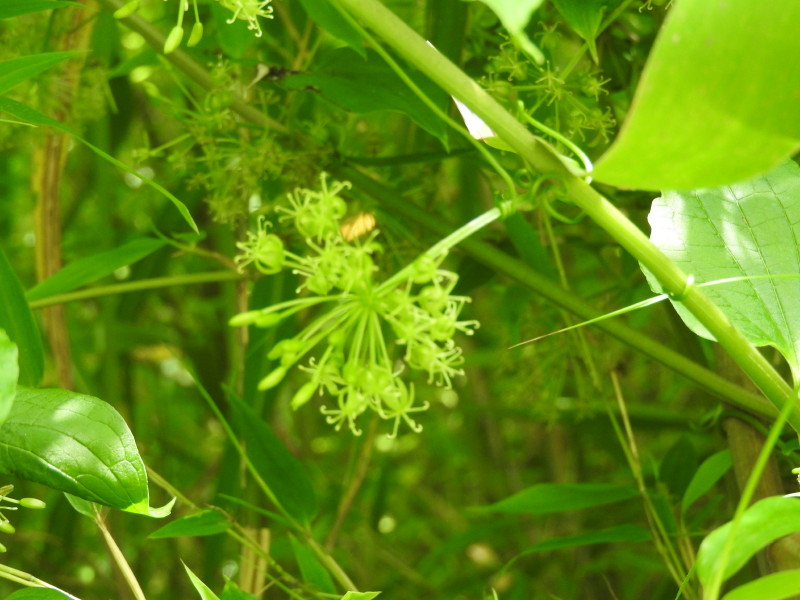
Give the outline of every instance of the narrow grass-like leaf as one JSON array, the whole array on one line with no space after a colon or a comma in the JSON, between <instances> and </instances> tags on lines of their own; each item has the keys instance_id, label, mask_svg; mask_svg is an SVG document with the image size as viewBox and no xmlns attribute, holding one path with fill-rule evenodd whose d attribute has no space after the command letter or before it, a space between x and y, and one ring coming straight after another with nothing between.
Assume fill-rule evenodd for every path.
<instances>
[{"instance_id":1,"label":"narrow grass-like leaf","mask_svg":"<svg viewBox=\"0 0 800 600\"><path fill-rule=\"evenodd\" d=\"M0 0L0 19L5 19L40 11L47 10L69 6L74 6L82 8L86 8L86 6L78 3L60 0Z\"/></svg>"},{"instance_id":2,"label":"narrow grass-like leaf","mask_svg":"<svg viewBox=\"0 0 800 600\"><path fill-rule=\"evenodd\" d=\"M230 394L230 401L235 414L234 424L246 446L247 454L254 467L269 487L284 510L302 523L307 524L317 512L317 502L313 488L301 462L289 451L264 420L238 398Z\"/></svg>"},{"instance_id":3,"label":"narrow grass-like leaf","mask_svg":"<svg viewBox=\"0 0 800 600\"><path fill-rule=\"evenodd\" d=\"M17 346L18 352L19 384L34 386L38 385L41 380L44 368L44 352L38 330L28 304L25 299L23 288L5 254L0 247L0 327Z\"/></svg>"},{"instance_id":4,"label":"narrow grass-like leaf","mask_svg":"<svg viewBox=\"0 0 800 600\"><path fill-rule=\"evenodd\" d=\"M504 566L503 570L510 568L517 560L531 554L559 549L607 543L627 543L649 541L651 537L648 531L638 526L631 524L622 525L598 531L592 531L576 535L550 539L532 546L513 558Z\"/></svg>"},{"instance_id":5,"label":"narrow grass-like leaf","mask_svg":"<svg viewBox=\"0 0 800 600\"><path fill-rule=\"evenodd\" d=\"M27 299L31 301L70 291L109 275L120 268L134 263L148 256L165 245L165 241L152 238L140 238L131 241L117 248L80 259L69 264L53 275L29 290L26 295Z\"/></svg>"},{"instance_id":6,"label":"narrow grass-like leaf","mask_svg":"<svg viewBox=\"0 0 800 600\"><path fill-rule=\"evenodd\" d=\"M697 500L718 482L732 466L732 460L730 450L726 449L716 453L704 460L699 467L692 478L683 496L681 503L682 514Z\"/></svg>"},{"instance_id":7,"label":"narrow grass-like leaf","mask_svg":"<svg viewBox=\"0 0 800 600\"><path fill-rule=\"evenodd\" d=\"M0 329L0 428L5 421L13 405L19 376L18 351L17 347L10 339L4 330Z\"/></svg>"},{"instance_id":8,"label":"narrow grass-like leaf","mask_svg":"<svg viewBox=\"0 0 800 600\"><path fill-rule=\"evenodd\" d=\"M797 109L800 77L800 46L797 42L797 24L800 20L800 3L795 0L712 2L705 0L682 0L674 4L651 51L626 120L614 144L596 164L592 176L597 181L630 188L658 190L673 189L682 190L723 185L744 180L773 169L800 149L800 113Z\"/></svg>"},{"instance_id":9,"label":"narrow grass-like leaf","mask_svg":"<svg viewBox=\"0 0 800 600\"><path fill-rule=\"evenodd\" d=\"M211 509L206 509L193 514L178 518L150 534L148 537L152 539L160 539L186 536L191 537L209 536L225 532L231 527L231 523L219 510Z\"/></svg>"},{"instance_id":10,"label":"narrow grass-like leaf","mask_svg":"<svg viewBox=\"0 0 800 600\"><path fill-rule=\"evenodd\" d=\"M172 202L195 233L200 233L187 207L180 200L159 184L137 172L78 135L74 130L59 122L26 105L11 99L3 97L0 101L0 112L6 112L25 122L39 126L50 126L73 137L86 146L96 154L117 167L135 176L151 187L159 192Z\"/></svg>"},{"instance_id":11,"label":"narrow grass-like leaf","mask_svg":"<svg viewBox=\"0 0 800 600\"><path fill-rule=\"evenodd\" d=\"M475 508L475 510L482 512L539 515L571 511L614 503L638 496L638 492L634 487L603 483L587 484L547 484L535 485L489 506Z\"/></svg>"},{"instance_id":12,"label":"narrow grass-like leaf","mask_svg":"<svg viewBox=\"0 0 800 600\"><path fill-rule=\"evenodd\" d=\"M48 389L39 390L19 387L9 416L0 431L0 472L21 477L74 495L80 498L130 512L152 516L161 515L164 509L150 509L146 472L132 435L121 416L108 404L96 398L64 390Z\"/></svg>"},{"instance_id":13,"label":"narrow grass-like leaf","mask_svg":"<svg viewBox=\"0 0 800 600\"><path fill-rule=\"evenodd\" d=\"M790 160L768 174L745 182L713 189L701 189L690 192L668 192L654 201L648 218L652 229L651 240L685 272L699 282L736 277L752 277L747 280L706 288L706 292L750 342L757 346L773 345L785 356L797 378L800 371L800 279L773 277L780 274L800 274L800 167ZM701 337L714 338L681 303L673 301L675 308L689 328ZM651 286L656 293L661 290L655 278L646 273Z\"/></svg>"},{"instance_id":14,"label":"narrow grass-like leaf","mask_svg":"<svg viewBox=\"0 0 800 600\"><path fill-rule=\"evenodd\" d=\"M5 93L21 83L54 66L65 60L82 53L81 52L57 52L29 55L24 56L0 62L0 95Z\"/></svg>"},{"instance_id":15,"label":"narrow grass-like leaf","mask_svg":"<svg viewBox=\"0 0 800 600\"><path fill-rule=\"evenodd\" d=\"M289 535L294 555L300 569L301 574L304 581L314 586L320 591L329 594L333 594L337 591L328 571L321 565L312 551L305 545L294 537Z\"/></svg>"},{"instance_id":16,"label":"narrow grass-like leaf","mask_svg":"<svg viewBox=\"0 0 800 600\"><path fill-rule=\"evenodd\" d=\"M725 595L722 600L781 600L796 597L800 592L800 569L794 569L770 574L742 585L732 590Z\"/></svg>"},{"instance_id":17,"label":"narrow grass-like leaf","mask_svg":"<svg viewBox=\"0 0 800 600\"><path fill-rule=\"evenodd\" d=\"M390 67L374 52L368 52L365 60L348 47L330 51L312 73L287 76L284 81L290 88L303 89L313 85L325 98L353 112L366 113L383 110L399 111L409 116L422 128L446 143L447 129L445 124L432 109L415 95ZM434 101L442 100L442 106L447 97L432 82L417 74L409 73L419 88Z\"/></svg>"},{"instance_id":18,"label":"narrow grass-like leaf","mask_svg":"<svg viewBox=\"0 0 800 600\"><path fill-rule=\"evenodd\" d=\"M183 563L185 569L193 585L199 594L202 600L220 600L218 596L204 583L197 577L185 563Z\"/></svg>"},{"instance_id":19,"label":"narrow grass-like leaf","mask_svg":"<svg viewBox=\"0 0 800 600\"><path fill-rule=\"evenodd\" d=\"M800 499L789 497L771 497L759 501L746 510L738 524L731 549L724 566L722 581L734 574L757 552L772 542L787 535L800 531ZM732 523L730 522L713 531L703 540L698 551L696 565L698 577L703 585L708 585L719 566L723 550L730 535Z\"/></svg>"}]
</instances>

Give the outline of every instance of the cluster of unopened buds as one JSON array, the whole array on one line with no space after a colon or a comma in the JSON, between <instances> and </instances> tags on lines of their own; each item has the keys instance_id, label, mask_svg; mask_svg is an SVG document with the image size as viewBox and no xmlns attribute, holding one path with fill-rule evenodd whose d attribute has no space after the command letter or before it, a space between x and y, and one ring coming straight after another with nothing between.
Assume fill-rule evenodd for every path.
<instances>
[{"instance_id":1,"label":"cluster of unopened buds","mask_svg":"<svg viewBox=\"0 0 800 600\"><path fill-rule=\"evenodd\" d=\"M35 498L23 498L16 500L8 495L13 492L14 485L5 485L0 488L0 532L8 534L13 534L16 530L2 511L15 511L19 507L31 509L41 509L46 507L44 502ZM0 552L7 552L6 547L0 542ZM12 506L1 505L4 503L8 504Z\"/></svg>"},{"instance_id":2,"label":"cluster of unopened buds","mask_svg":"<svg viewBox=\"0 0 800 600\"><path fill-rule=\"evenodd\" d=\"M256 37L261 37L262 33L258 17L269 19L273 18L273 9L270 5L272 0L215 0L223 7L231 12L232 16L227 20L227 24L233 24L238 18L248 22L248 29L256 32ZM177 23L170 31L166 38L163 50L165 54L169 54L178 48L183 40L185 31L183 24L184 14L190 10L189 0L178 0L178 12ZM186 45L190 47L196 46L203 38L203 25L200 19L197 0L192 0L195 21L191 29ZM114 16L119 19L127 17L138 11L142 0L131 0L114 12Z\"/></svg>"},{"instance_id":3,"label":"cluster of unopened buds","mask_svg":"<svg viewBox=\"0 0 800 600\"><path fill-rule=\"evenodd\" d=\"M426 372L429 384L449 388L454 377L462 374L463 355L453 338L456 331L471 335L479 323L458 318L469 297L452 295L458 276L439 267L447 252L425 253L389 279L377 282L375 258L381 253L377 230L364 231L360 237L353 235L353 220L346 220L347 204L338 194L349 187L349 183L329 182L323 173L320 190L297 190L289 196L289 206L277 208L282 222L290 222L309 250L302 256L290 251L262 216L257 227L239 247L242 252L236 259L241 269L250 264L266 275L289 269L303 279L295 299L240 314L231 319L231 325L271 327L300 311L327 306L298 335L278 342L267 355L280 364L258 384L263 391L279 384L294 365L306 360L299 368L308 374L308 381L297 390L290 403L296 409L310 401L317 394L330 396L336 404L320 408L329 423L340 429L345 423L356 436L361 432L356 420L368 410L393 423L391 438L396 436L401 420L417 433L421 428L412 415L428 408L428 403L416 404L414 385L403 380L406 369Z\"/></svg>"}]
</instances>

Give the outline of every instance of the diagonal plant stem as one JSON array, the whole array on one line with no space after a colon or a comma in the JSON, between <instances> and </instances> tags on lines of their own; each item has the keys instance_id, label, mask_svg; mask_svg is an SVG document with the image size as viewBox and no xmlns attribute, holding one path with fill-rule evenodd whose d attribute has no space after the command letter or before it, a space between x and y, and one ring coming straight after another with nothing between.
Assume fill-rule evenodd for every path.
<instances>
[{"instance_id":1,"label":"diagonal plant stem","mask_svg":"<svg viewBox=\"0 0 800 600\"><path fill-rule=\"evenodd\" d=\"M546 174L552 173L562 179L569 198L634 257L654 274L667 293L680 298L689 311L703 324L778 410L790 402L793 406L788 421L796 431L800 431L800 409L791 387L777 372L768 361L730 322L721 310L701 290L692 286L686 274L668 258L620 211L582 179L572 174L548 145L531 133L474 81L449 60L428 45L426 41L378 0L331 0L371 29L409 63L437 82L444 90L464 103L536 170Z\"/></svg>"}]
</instances>

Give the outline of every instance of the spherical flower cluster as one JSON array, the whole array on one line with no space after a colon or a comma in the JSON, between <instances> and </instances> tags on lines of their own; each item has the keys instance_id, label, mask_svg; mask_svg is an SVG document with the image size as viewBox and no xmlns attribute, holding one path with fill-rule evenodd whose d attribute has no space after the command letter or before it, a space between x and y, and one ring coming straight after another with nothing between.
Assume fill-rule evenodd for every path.
<instances>
[{"instance_id":1,"label":"spherical flower cluster","mask_svg":"<svg viewBox=\"0 0 800 600\"><path fill-rule=\"evenodd\" d=\"M350 186L346 183L329 181L323 173L320 191L298 190L289 196L289 206L278 209L284 222L290 222L306 243L309 252L302 256L289 251L261 218L257 230L238 246L243 253L236 259L241 268L250 263L265 274L288 268L303 278L297 293L307 292L295 299L235 316L230 324L270 327L298 311L321 305L327 306L298 335L275 344L268 356L280 364L258 384L262 390L278 385L294 365L306 360L299 368L310 378L293 396L292 405L296 410L318 394L333 398L333 406L323 405L321 411L337 430L346 424L353 433L359 434L358 418L368 410L393 423L391 437L396 436L401 421L415 431L422 430L412 414L428 409L428 403L416 404L414 384L402 380L407 370L424 371L430 384L450 388L454 377L462 374L463 355L453 338L456 331L471 335L479 323L459 320L460 312L470 298L452 295L458 275L440 268L446 252L426 253L384 282L374 280L378 269L375 260L382 250L376 229L361 238L347 240L341 230L348 207L339 194Z\"/></svg>"}]
</instances>

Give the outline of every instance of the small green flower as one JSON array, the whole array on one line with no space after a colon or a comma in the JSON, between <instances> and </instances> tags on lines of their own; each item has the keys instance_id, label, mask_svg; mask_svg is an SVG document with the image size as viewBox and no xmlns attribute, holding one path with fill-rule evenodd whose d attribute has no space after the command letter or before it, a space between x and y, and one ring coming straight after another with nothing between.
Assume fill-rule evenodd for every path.
<instances>
[{"instance_id":1,"label":"small green flower","mask_svg":"<svg viewBox=\"0 0 800 600\"><path fill-rule=\"evenodd\" d=\"M262 274L277 274L283 267L285 260L284 242L276 235L268 233L272 224L266 221L262 215L258 220L256 232L247 232L247 241L235 244L243 252L234 259L241 273L245 266L252 263Z\"/></svg>"},{"instance_id":2,"label":"small green flower","mask_svg":"<svg viewBox=\"0 0 800 600\"><path fill-rule=\"evenodd\" d=\"M260 17L271 19L273 18L273 8L270 6L271 0L219 0L220 4L227 9L233 12L233 16L226 23L231 24L237 19L248 21L248 29L256 31L256 37L262 37L262 31L258 19Z\"/></svg>"}]
</instances>

